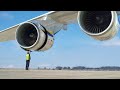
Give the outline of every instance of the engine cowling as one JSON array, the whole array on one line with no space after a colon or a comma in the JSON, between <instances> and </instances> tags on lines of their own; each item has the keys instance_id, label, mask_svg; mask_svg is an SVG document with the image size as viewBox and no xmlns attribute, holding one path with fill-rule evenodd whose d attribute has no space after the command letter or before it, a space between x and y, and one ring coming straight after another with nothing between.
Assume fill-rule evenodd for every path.
<instances>
[{"instance_id":1,"label":"engine cowling","mask_svg":"<svg viewBox=\"0 0 120 90\"><path fill-rule=\"evenodd\" d=\"M54 36L47 31L45 27L38 22L28 22L24 23L20 25L19 26L16 31L16 39L21 48L23 48L25 50L39 51L43 51L47 50L53 46L54 40Z\"/></svg>"},{"instance_id":2,"label":"engine cowling","mask_svg":"<svg viewBox=\"0 0 120 90\"><path fill-rule=\"evenodd\" d=\"M84 32L90 36L98 40L102 40L101 41L110 39L114 37L118 31L119 27L118 19L117 14L115 11L82 11L78 12L78 19L77 17L78 23L79 25Z\"/></svg>"}]
</instances>

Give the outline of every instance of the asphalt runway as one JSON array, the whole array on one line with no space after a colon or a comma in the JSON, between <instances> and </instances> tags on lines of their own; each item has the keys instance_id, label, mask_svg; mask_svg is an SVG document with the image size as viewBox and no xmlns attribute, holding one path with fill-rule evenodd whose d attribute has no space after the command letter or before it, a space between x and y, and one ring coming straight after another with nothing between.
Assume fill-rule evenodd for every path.
<instances>
[{"instance_id":1,"label":"asphalt runway","mask_svg":"<svg viewBox=\"0 0 120 90\"><path fill-rule=\"evenodd\" d=\"M28 70L28 71L20 69L0 69L0 79L120 79L120 71L80 71L64 70Z\"/></svg>"}]
</instances>

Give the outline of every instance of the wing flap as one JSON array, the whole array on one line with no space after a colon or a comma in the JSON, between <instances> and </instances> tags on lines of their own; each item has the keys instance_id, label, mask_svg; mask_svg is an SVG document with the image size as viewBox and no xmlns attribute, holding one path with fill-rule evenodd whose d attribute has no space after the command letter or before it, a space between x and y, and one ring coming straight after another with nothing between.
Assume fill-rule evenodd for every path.
<instances>
[{"instance_id":1,"label":"wing flap","mask_svg":"<svg viewBox=\"0 0 120 90\"><path fill-rule=\"evenodd\" d=\"M15 34L17 27L18 26L14 26L14 27L9 28L0 32L0 42L11 40L15 40Z\"/></svg>"}]
</instances>

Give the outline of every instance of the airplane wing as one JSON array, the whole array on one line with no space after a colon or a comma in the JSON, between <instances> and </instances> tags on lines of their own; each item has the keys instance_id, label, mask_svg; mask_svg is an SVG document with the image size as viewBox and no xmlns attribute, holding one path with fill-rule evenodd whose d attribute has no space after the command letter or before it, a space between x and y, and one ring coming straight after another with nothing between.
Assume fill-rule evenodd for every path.
<instances>
[{"instance_id":1,"label":"airplane wing","mask_svg":"<svg viewBox=\"0 0 120 90\"><path fill-rule=\"evenodd\" d=\"M50 30L52 30L48 32L53 32L51 33L55 34L61 30L62 29L64 29L64 25L66 25L70 23L73 23L77 21L77 15L78 11L51 11L47 13L31 19L16 25L1 31L0 32L0 42L8 41L11 40L15 40L15 34L16 30L20 24L31 21L37 20L41 21L42 25L44 25L44 27L47 27L49 31Z\"/></svg>"},{"instance_id":2,"label":"airplane wing","mask_svg":"<svg viewBox=\"0 0 120 90\"><path fill-rule=\"evenodd\" d=\"M31 19L16 25L1 31L0 32L0 42L12 40L15 40L15 34L16 30L20 24L31 21L37 20L41 21L42 25L43 25L49 29L46 29L50 31L48 32L53 32L51 33L55 34L61 30L62 29L64 29L64 26L71 23L77 22L77 19L78 11L51 11L47 13ZM120 15L120 11L117 11L117 14Z\"/></svg>"}]
</instances>

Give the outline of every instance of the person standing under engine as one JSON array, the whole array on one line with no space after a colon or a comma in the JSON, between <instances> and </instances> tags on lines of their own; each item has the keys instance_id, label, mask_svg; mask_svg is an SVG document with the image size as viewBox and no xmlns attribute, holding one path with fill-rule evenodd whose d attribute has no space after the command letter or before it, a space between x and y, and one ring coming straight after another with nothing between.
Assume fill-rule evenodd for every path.
<instances>
[{"instance_id":1,"label":"person standing under engine","mask_svg":"<svg viewBox=\"0 0 120 90\"><path fill-rule=\"evenodd\" d=\"M26 70L29 70L30 61L31 57L30 55L30 51L27 51L26 58Z\"/></svg>"}]
</instances>

